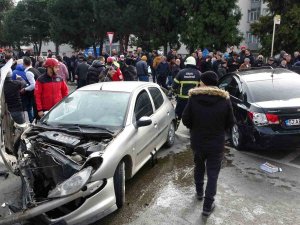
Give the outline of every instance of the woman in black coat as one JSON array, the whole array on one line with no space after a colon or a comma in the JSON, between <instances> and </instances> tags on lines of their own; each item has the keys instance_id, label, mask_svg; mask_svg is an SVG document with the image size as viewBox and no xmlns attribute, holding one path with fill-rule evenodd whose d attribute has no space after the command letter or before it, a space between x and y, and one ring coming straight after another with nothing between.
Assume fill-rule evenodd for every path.
<instances>
[{"instance_id":1,"label":"woman in black coat","mask_svg":"<svg viewBox=\"0 0 300 225\"><path fill-rule=\"evenodd\" d=\"M182 117L183 124L190 129L191 139L191 146L194 153L195 170L194 174L197 198L202 200L204 193L203 187L205 170L207 170L207 175L208 179L205 191L205 198L203 208L203 214L207 216L211 213L214 208L214 196L216 195L217 185L217 181L221 166L225 142L225 130L231 128L234 123L233 111L228 92L222 90L217 87L218 79L217 74L211 71L209 71L202 74L200 78L201 79L200 86L189 91L190 98L184 111Z\"/></svg>"}]
</instances>

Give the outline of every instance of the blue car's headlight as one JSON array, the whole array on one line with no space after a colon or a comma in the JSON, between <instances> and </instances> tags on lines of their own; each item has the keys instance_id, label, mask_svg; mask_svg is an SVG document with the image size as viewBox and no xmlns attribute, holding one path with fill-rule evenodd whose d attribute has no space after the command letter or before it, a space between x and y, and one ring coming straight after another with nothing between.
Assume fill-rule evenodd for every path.
<instances>
[{"instance_id":1,"label":"blue car's headlight","mask_svg":"<svg viewBox=\"0 0 300 225\"><path fill-rule=\"evenodd\" d=\"M52 190L50 192L49 191L48 198L55 198L67 196L75 193L81 190L88 181L90 177L92 171L92 167L88 167L75 174L65 181L58 185Z\"/></svg>"}]
</instances>

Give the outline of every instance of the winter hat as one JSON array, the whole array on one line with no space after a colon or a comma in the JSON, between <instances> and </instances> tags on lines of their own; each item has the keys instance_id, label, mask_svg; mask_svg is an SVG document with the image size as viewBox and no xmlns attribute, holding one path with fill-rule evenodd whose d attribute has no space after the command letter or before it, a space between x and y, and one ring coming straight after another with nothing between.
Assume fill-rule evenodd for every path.
<instances>
[{"instance_id":1,"label":"winter hat","mask_svg":"<svg viewBox=\"0 0 300 225\"><path fill-rule=\"evenodd\" d=\"M107 63L112 63L114 60L114 58L112 57L108 57L107 59Z\"/></svg>"},{"instance_id":2,"label":"winter hat","mask_svg":"<svg viewBox=\"0 0 300 225\"><path fill-rule=\"evenodd\" d=\"M216 73L212 71L208 71L203 73L202 72L200 79L206 86L217 86L218 82L218 77Z\"/></svg>"}]
</instances>

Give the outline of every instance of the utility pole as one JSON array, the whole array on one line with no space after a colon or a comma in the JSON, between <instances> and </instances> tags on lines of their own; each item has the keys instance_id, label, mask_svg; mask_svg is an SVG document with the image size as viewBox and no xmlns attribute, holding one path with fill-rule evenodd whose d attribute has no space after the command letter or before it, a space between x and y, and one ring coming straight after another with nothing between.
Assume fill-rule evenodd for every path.
<instances>
[{"instance_id":1,"label":"utility pole","mask_svg":"<svg viewBox=\"0 0 300 225\"><path fill-rule=\"evenodd\" d=\"M275 34L276 24L277 24L279 25L281 21L281 16L279 15L275 15L274 17L273 32L272 39L271 54L270 56L273 57L274 44Z\"/></svg>"}]
</instances>

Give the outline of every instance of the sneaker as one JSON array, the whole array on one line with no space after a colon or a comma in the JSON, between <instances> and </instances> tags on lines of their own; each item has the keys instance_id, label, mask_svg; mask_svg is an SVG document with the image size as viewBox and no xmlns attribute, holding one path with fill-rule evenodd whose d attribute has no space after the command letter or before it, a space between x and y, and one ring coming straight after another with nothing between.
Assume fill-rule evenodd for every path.
<instances>
[{"instance_id":1,"label":"sneaker","mask_svg":"<svg viewBox=\"0 0 300 225\"><path fill-rule=\"evenodd\" d=\"M213 202L210 207L207 207L203 206L203 210L202 215L207 217L210 216L213 211L215 207L215 205Z\"/></svg>"}]
</instances>

